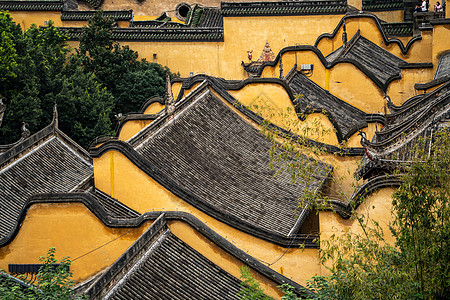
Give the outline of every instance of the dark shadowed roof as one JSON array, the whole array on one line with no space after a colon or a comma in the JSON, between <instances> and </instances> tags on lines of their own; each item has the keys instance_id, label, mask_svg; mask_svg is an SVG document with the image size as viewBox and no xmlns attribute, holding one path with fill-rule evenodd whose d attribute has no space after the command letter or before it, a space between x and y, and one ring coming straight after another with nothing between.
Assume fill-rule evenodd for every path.
<instances>
[{"instance_id":1,"label":"dark shadowed roof","mask_svg":"<svg viewBox=\"0 0 450 300\"><path fill-rule=\"evenodd\" d=\"M126 275L125 279L117 284L108 295L110 299L211 299L239 299L240 281L213 263L174 235L167 229L148 249L143 256Z\"/></svg>"},{"instance_id":2,"label":"dark shadowed roof","mask_svg":"<svg viewBox=\"0 0 450 300\"><path fill-rule=\"evenodd\" d=\"M434 79L437 79L446 76L450 76L450 53L447 53L440 58L438 66L435 74Z\"/></svg>"},{"instance_id":3,"label":"dark shadowed roof","mask_svg":"<svg viewBox=\"0 0 450 300\"><path fill-rule=\"evenodd\" d=\"M326 57L327 61L331 63L337 60L341 60L342 61L346 59L352 60L357 62L377 79L382 85L386 85L390 81L395 78L400 78L401 70L399 66L407 62L401 59L380 47L364 37L360 35L359 30L347 44L345 48L342 46L337 49Z\"/></svg>"},{"instance_id":4,"label":"dark shadowed roof","mask_svg":"<svg viewBox=\"0 0 450 300\"><path fill-rule=\"evenodd\" d=\"M316 1L275 1L267 2L269 1L241 2L222 2L221 7L223 15L229 17L267 16L292 15L304 15L327 14L345 14L347 11L347 0L342 0L320 1L314 0Z\"/></svg>"},{"instance_id":5,"label":"dark shadowed roof","mask_svg":"<svg viewBox=\"0 0 450 300\"><path fill-rule=\"evenodd\" d=\"M41 0L43 1L35 0L26 1L22 0L15 0L5 1L1 0L0 3L0 10L17 11L61 11L63 8L64 2L60 0Z\"/></svg>"},{"instance_id":6,"label":"dark shadowed roof","mask_svg":"<svg viewBox=\"0 0 450 300\"><path fill-rule=\"evenodd\" d=\"M113 198L101 191L95 188L93 188L86 192L91 195L95 200L99 204L104 208L108 216L112 218L119 219L127 219L136 218L140 216L141 214L123 204L118 200Z\"/></svg>"},{"instance_id":7,"label":"dark shadowed roof","mask_svg":"<svg viewBox=\"0 0 450 300\"><path fill-rule=\"evenodd\" d=\"M314 112L318 112L325 113L332 121L339 132L342 139L346 139L358 130L357 129L367 126L366 117L366 113L362 111L342 100L325 90L301 73L294 69L286 76L289 86L294 91L292 92L303 95L297 99L298 108L305 113Z\"/></svg>"},{"instance_id":8,"label":"dark shadowed roof","mask_svg":"<svg viewBox=\"0 0 450 300\"><path fill-rule=\"evenodd\" d=\"M369 177L368 174L376 172L376 170L386 170L391 171L403 163L410 161L415 158L416 152L411 151L414 147L421 139L433 137L433 133L450 120L450 82L447 82L431 92L418 97L416 96L407 101L401 107L396 107L394 111L386 116L386 126L376 133L372 141L363 139L361 143L365 147L370 157L365 157L359 172L360 176ZM424 153L428 153L432 150L427 142L425 146Z\"/></svg>"},{"instance_id":9,"label":"dark shadowed roof","mask_svg":"<svg viewBox=\"0 0 450 300\"><path fill-rule=\"evenodd\" d=\"M41 133L46 130L57 130L49 127L32 136L20 144L0 156L1 167L0 172L0 240L9 234L19 220L18 219L24 204L31 195L39 193L58 192L68 192L76 188L82 183L86 181L93 173L93 168L90 158L82 153L79 148L61 134L57 134L53 131L48 135L37 140L36 144L20 149L23 145L32 141Z\"/></svg>"},{"instance_id":10,"label":"dark shadowed roof","mask_svg":"<svg viewBox=\"0 0 450 300\"><path fill-rule=\"evenodd\" d=\"M212 262L177 237L168 229L165 217L162 214L132 246L99 277L94 280L84 293L91 299L231 299L239 299L240 281Z\"/></svg>"},{"instance_id":11,"label":"dark shadowed roof","mask_svg":"<svg viewBox=\"0 0 450 300\"><path fill-rule=\"evenodd\" d=\"M211 209L224 215L239 219L243 223L270 232L283 235L288 235L297 222L296 217L303 208L298 209L298 200L303 193L321 188L330 170L329 166L304 157L305 161L311 162L305 168L310 168L311 177L309 182L292 184L290 175L285 172L274 176L281 166L276 164L274 169L269 167L270 159L268 154L271 144L259 131L242 118L231 108L215 96L208 89L205 93L183 107L179 105L173 119L168 121L166 114L156 120L130 142L146 161L147 164L159 170L170 182L183 191L186 200L195 199L191 204L205 210Z\"/></svg>"}]
</instances>

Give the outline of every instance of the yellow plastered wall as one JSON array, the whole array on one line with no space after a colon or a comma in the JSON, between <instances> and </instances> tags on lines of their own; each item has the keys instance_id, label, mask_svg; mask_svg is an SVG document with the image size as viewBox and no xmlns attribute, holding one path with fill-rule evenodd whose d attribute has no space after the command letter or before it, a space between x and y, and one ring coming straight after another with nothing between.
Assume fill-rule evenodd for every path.
<instances>
[{"instance_id":1,"label":"yellow plastered wall","mask_svg":"<svg viewBox=\"0 0 450 300\"><path fill-rule=\"evenodd\" d=\"M356 8L360 10L362 10L362 0L348 0L347 3L347 4Z\"/></svg>"},{"instance_id":2,"label":"yellow plastered wall","mask_svg":"<svg viewBox=\"0 0 450 300\"><path fill-rule=\"evenodd\" d=\"M326 116L322 114L316 113L308 115L305 121L301 121L297 115L291 100L284 87L278 84L268 83L254 83L246 85L242 90L231 91L227 91L242 104L250 109L259 115L280 127L288 130L290 129L295 133L330 144L337 145L338 141L334 131L334 127ZM320 130L319 136L315 135L316 132L311 131Z\"/></svg>"},{"instance_id":3,"label":"yellow plastered wall","mask_svg":"<svg viewBox=\"0 0 450 300\"><path fill-rule=\"evenodd\" d=\"M372 42L393 54L411 63L424 62L430 62L431 54L432 51L431 44L426 37L421 40L414 42L409 51L405 54L402 53L400 47L395 43L385 44L380 31L376 25L376 23L372 18L364 17L352 18L346 19L346 28L348 41L360 30L362 36L368 39ZM317 46L324 56L326 56L341 46L342 46L342 36L343 30L341 26L334 38L322 38ZM407 38L402 38L403 44L406 45L412 37ZM337 21L335 26L339 25Z\"/></svg>"},{"instance_id":4,"label":"yellow plastered wall","mask_svg":"<svg viewBox=\"0 0 450 300\"><path fill-rule=\"evenodd\" d=\"M62 26L63 24L60 17L61 13L59 10L54 12L50 11L11 11L10 14L14 22L21 25L22 30L28 29L32 24L36 24L38 26L47 26L46 22L50 20L54 21L55 26Z\"/></svg>"},{"instance_id":5,"label":"yellow plastered wall","mask_svg":"<svg viewBox=\"0 0 450 300\"><path fill-rule=\"evenodd\" d=\"M418 91L414 89L415 83L424 83L429 81L433 78L434 74L434 68L422 68L418 69L402 69L401 80L392 81L387 90L387 94L395 105L399 105L403 104L406 100L418 94Z\"/></svg>"},{"instance_id":6,"label":"yellow plastered wall","mask_svg":"<svg viewBox=\"0 0 450 300\"><path fill-rule=\"evenodd\" d=\"M380 19L387 22L388 23L402 23L404 20L404 11L402 10L397 10L393 11L387 11L369 12L375 15Z\"/></svg>"},{"instance_id":7,"label":"yellow plastered wall","mask_svg":"<svg viewBox=\"0 0 450 300\"><path fill-rule=\"evenodd\" d=\"M145 109L144 114L156 114L161 111L164 107L164 105L158 102L155 102L151 104Z\"/></svg>"},{"instance_id":8,"label":"yellow plastered wall","mask_svg":"<svg viewBox=\"0 0 450 300\"><path fill-rule=\"evenodd\" d=\"M284 275L303 285L310 277L319 274L319 268L318 253L316 249L292 249L282 256L286 249L237 230L205 214L174 195L151 178L138 168L121 153L114 151L108 151L98 158L94 158L94 175L96 187L120 200L124 204L141 213L149 211L183 211L191 213L216 232L230 241L236 246L256 258L269 263L274 262L281 256L283 257L270 267L279 273L284 268ZM111 153L113 157L114 173L111 177Z\"/></svg>"},{"instance_id":9,"label":"yellow plastered wall","mask_svg":"<svg viewBox=\"0 0 450 300\"><path fill-rule=\"evenodd\" d=\"M297 59L299 63L310 64L314 65L313 73L310 79L320 86L344 101L362 110L367 113L374 113L381 112L384 106L383 93L379 87L367 76L355 66L349 63L339 63L330 69L326 69L314 52L310 51L302 51L297 53ZM265 67L263 74L264 76L271 73L279 73L278 65L275 67ZM283 66L289 70L292 66L287 63Z\"/></svg>"},{"instance_id":10,"label":"yellow plastered wall","mask_svg":"<svg viewBox=\"0 0 450 300\"><path fill-rule=\"evenodd\" d=\"M128 120L130 121L126 121L126 122L122 127L119 134L119 139L125 141L129 139L152 122L151 120Z\"/></svg>"},{"instance_id":11,"label":"yellow plastered wall","mask_svg":"<svg viewBox=\"0 0 450 300\"><path fill-rule=\"evenodd\" d=\"M433 61L434 71L437 67L439 62L440 57L444 54L448 53L450 50L450 24L445 24L441 25L433 25L433 38L432 42L433 52L432 59L433 57ZM449 14L450 8L450 6L449 6L446 13ZM449 18L448 14L447 18Z\"/></svg>"},{"instance_id":12,"label":"yellow plastered wall","mask_svg":"<svg viewBox=\"0 0 450 300\"><path fill-rule=\"evenodd\" d=\"M390 233L389 224L393 220L392 211L392 195L395 190L394 188L383 188L373 193L357 208L356 212L365 216L366 222L369 218L378 222L384 233L387 242L392 244L396 241ZM328 240L332 234L338 235L348 231L359 234L363 234L362 229L356 220L352 219L343 219L337 214L333 212L320 212L319 215L320 224L321 240Z\"/></svg>"},{"instance_id":13,"label":"yellow plastered wall","mask_svg":"<svg viewBox=\"0 0 450 300\"><path fill-rule=\"evenodd\" d=\"M249 17L245 18L229 17L224 18L224 29L225 35L224 42L154 42L150 43L136 42L120 43L129 45L134 50L138 51L141 57L154 62L153 53L157 57L156 62L169 67L172 72L179 72L182 77L188 77L191 73L195 75L201 73L231 79L244 79L248 77L241 65L241 61L247 62L247 50L253 50L253 59L257 60L268 40L275 55L284 47L297 44L314 44L315 40L322 32L332 31L343 15L331 15L324 19L323 16L295 16L273 17ZM309 28L309 30L298 30L298 28Z\"/></svg>"},{"instance_id":14,"label":"yellow plastered wall","mask_svg":"<svg viewBox=\"0 0 450 300\"><path fill-rule=\"evenodd\" d=\"M69 256L73 261L71 268L73 272L73 279L77 282L84 280L97 273L111 264L147 229L151 222L147 222L138 228L109 228L105 225L87 208L82 203L64 203L54 204L36 204L31 206L17 235L11 243L0 249L0 269L8 270L8 264L24 264L39 263L38 257L45 256L50 247L56 247L56 257L59 261L63 256ZM95 251L95 249L103 245L104 246Z\"/></svg>"},{"instance_id":15,"label":"yellow plastered wall","mask_svg":"<svg viewBox=\"0 0 450 300\"><path fill-rule=\"evenodd\" d=\"M320 34L332 31L343 15L327 15L325 19L323 15L317 15L315 16L287 16L279 17L275 16L265 17L228 17L224 18L224 24L225 40L223 50L221 66L221 76L228 79L235 79L246 78L247 74L243 72L241 61L248 62L247 54L247 50L253 50L253 61L258 59L264 47L266 41L268 41L275 56L284 47L300 44L307 44L312 45Z\"/></svg>"}]
</instances>

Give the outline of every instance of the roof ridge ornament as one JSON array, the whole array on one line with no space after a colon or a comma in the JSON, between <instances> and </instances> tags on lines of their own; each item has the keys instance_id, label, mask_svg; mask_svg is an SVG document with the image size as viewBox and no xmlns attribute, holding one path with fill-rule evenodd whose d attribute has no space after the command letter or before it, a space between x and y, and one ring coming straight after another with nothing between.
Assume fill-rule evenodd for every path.
<instances>
[{"instance_id":1,"label":"roof ridge ornament","mask_svg":"<svg viewBox=\"0 0 450 300\"><path fill-rule=\"evenodd\" d=\"M169 72L166 72L166 85L165 104L165 110L167 115L171 118L172 118L175 111L175 105L172 91L171 82L169 74Z\"/></svg>"},{"instance_id":2,"label":"roof ridge ornament","mask_svg":"<svg viewBox=\"0 0 450 300\"><path fill-rule=\"evenodd\" d=\"M371 155L368 149L367 150L368 142L369 142L367 138L367 134L361 129L357 130L360 132L357 134L361 136L361 140L360 142L363 148L368 159L375 162L377 159Z\"/></svg>"},{"instance_id":3,"label":"roof ridge ornament","mask_svg":"<svg viewBox=\"0 0 450 300\"><path fill-rule=\"evenodd\" d=\"M28 138L30 135L30 130L25 126L29 126L28 125L26 122L22 122L21 133L21 137L24 139Z\"/></svg>"},{"instance_id":4,"label":"roof ridge ornament","mask_svg":"<svg viewBox=\"0 0 450 300\"><path fill-rule=\"evenodd\" d=\"M342 36L343 46L344 50L347 46L347 39L346 24L345 20L344 18L343 27L343 32Z\"/></svg>"},{"instance_id":5,"label":"roof ridge ornament","mask_svg":"<svg viewBox=\"0 0 450 300\"><path fill-rule=\"evenodd\" d=\"M7 100L1 95L0 96L0 127L1 127L4 114L4 113L6 110L6 105L3 101L3 100Z\"/></svg>"},{"instance_id":6,"label":"roof ridge ornament","mask_svg":"<svg viewBox=\"0 0 450 300\"><path fill-rule=\"evenodd\" d=\"M53 123L55 128L58 128L58 117L57 104L55 101L53 108L53 118L52 123Z\"/></svg>"}]
</instances>

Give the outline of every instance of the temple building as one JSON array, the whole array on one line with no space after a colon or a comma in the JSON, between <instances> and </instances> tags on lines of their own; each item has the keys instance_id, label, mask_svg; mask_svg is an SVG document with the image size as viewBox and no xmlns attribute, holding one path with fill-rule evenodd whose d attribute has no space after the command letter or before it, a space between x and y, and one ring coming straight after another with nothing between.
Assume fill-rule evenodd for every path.
<instances>
[{"instance_id":1,"label":"temple building","mask_svg":"<svg viewBox=\"0 0 450 300\"><path fill-rule=\"evenodd\" d=\"M346 230L359 231L357 224L350 217L351 212L370 214L387 232L391 214L392 194L401 182L401 176L392 174L398 164L412 159L409 151L416 141L450 124L450 12L411 13L410 1L391 0L269 1L235 1L199 0L194 2L139 0L0 0L0 9L9 11L14 21L27 29L32 23L45 27L49 19L69 35L69 45L75 48L82 28L99 8L115 20L113 39L139 52L140 57L167 66L182 77L167 82L167 92L164 98L150 97L138 113L122 113L114 136L100 138L88 149L83 149L58 128L58 109L55 105L51 124L37 132L29 132L24 122L21 139L11 145L0 145L0 268L13 275L35 273L39 258L51 247L57 248L57 257L71 256L76 292L94 299L239 299L241 266L248 266L267 295L279 299L282 295L277 286L288 282L300 296L310 292L303 287L312 276L328 274L319 257L320 241ZM278 161L273 159L284 139L296 141L301 154ZM317 212L301 200L314 193L321 193L326 209ZM293 165L309 177L293 181L285 165ZM268 140L264 133L267 127L278 132L278 139ZM4 111L8 109L0 99L0 127Z\"/></svg>"}]
</instances>

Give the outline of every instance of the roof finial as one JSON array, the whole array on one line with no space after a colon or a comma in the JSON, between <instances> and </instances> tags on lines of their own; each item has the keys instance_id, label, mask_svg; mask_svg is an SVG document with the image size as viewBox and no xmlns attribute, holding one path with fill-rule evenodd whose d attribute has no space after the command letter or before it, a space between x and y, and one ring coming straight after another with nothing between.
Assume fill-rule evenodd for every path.
<instances>
[{"instance_id":1,"label":"roof finial","mask_svg":"<svg viewBox=\"0 0 450 300\"><path fill-rule=\"evenodd\" d=\"M389 110L390 113L392 108L393 108L394 104L389 96L385 93L384 92L384 97L386 100L386 104L385 104ZM385 114L387 113L386 111Z\"/></svg>"},{"instance_id":2,"label":"roof finial","mask_svg":"<svg viewBox=\"0 0 450 300\"><path fill-rule=\"evenodd\" d=\"M2 118L3 120L4 113L6 109L6 104L3 103L4 98L5 99L1 94L0 97L0 128L2 124Z\"/></svg>"},{"instance_id":3,"label":"roof finial","mask_svg":"<svg viewBox=\"0 0 450 300\"><path fill-rule=\"evenodd\" d=\"M21 133L22 138L25 139L29 137L30 136L30 132L26 127L28 124L24 122L22 122Z\"/></svg>"},{"instance_id":4,"label":"roof finial","mask_svg":"<svg viewBox=\"0 0 450 300\"><path fill-rule=\"evenodd\" d=\"M343 44L343 48L346 48L347 44L347 39L346 24L345 20L344 18L343 27L343 31L342 38Z\"/></svg>"},{"instance_id":5,"label":"roof finial","mask_svg":"<svg viewBox=\"0 0 450 300\"><path fill-rule=\"evenodd\" d=\"M165 109L168 116L172 117L175 111L175 105L173 96L172 92L171 83L170 79L169 72L166 72L166 85L165 104Z\"/></svg>"},{"instance_id":6,"label":"roof finial","mask_svg":"<svg viewBox=\"0 0 450 300\"><path fill-rule=\"evenodd\" d=\"M54 124L55 128L58 128L58 118L57 103L55 102L53 109L53 118L52 123Z\"/></svg>"}]
</instances>

